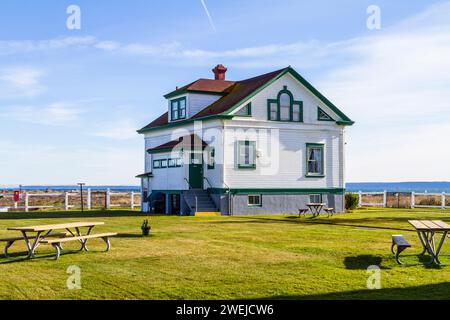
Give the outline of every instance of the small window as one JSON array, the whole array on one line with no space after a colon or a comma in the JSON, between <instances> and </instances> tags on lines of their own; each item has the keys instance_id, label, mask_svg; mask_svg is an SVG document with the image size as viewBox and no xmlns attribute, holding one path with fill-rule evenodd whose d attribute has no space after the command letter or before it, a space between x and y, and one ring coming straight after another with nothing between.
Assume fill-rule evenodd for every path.
<instances>
[{"instance_id":1,"label":"small window","mask_svg":"<svg viewBox=\"0 0 450 320\"><path fill-rule=\"evenodd\" d=\"M313 203L322 203L322 195L320 194L312 194L314 195L310 195L310 202Z\"/></svg>"},{"instance_id":2,"label":"small window","mask_svg":"<svg viewBox=\"0 0 450 320\"><path fill-rule=\"evenodd\" d=\"M256 168L256 142L254 141L239 141L238 144L238 167L241 168Z\"/></svg>"},{"instance_id":3,"label":"small window","mask_svg":"<svg viewBox=\"0 0 450 320\"><path fill-rule=\"evenodd\" d=\"M161 168L161 164L160 160L154 160L153 163L153 167L154 169L158 169Z\"/></svg>"},{"instance_id":4,"label":"small window","mask_svg":"<svg viewBox=\"0 0 450 320\"><path fill-rule=\"evenodd\" d=\"M166 159L162 159L164 160L160 160L161 166L161 168L167 168L168 164L168 160Z\"/></svg>"},{"instance_id":5,"label":"small window","mask_svg":"<svg viewBox=\"0 0 450 320\"><path fill-rule=\"evenodd\" d=\"M210 148L208 151L207 168L209 170L214 169L215 167L215 150L214 148Z\"/></svg>"},{"instance_id":6,"label":"small window","mask_svg":"<svg viewBox=\"0 0 450 320\"><path fill-rule=\"evenodd\" d=\"M170 108L171 121L179 120L181 119L185 119L186 117L186 98L184 97L179 99L173 100L171 101Z\"/></svg>"},{"instance_id":7,"label":"small window","mask_svg":"<svg viewBox=\"0 0 450 320\"><path fill-rule=\"evenodd\" d=\"M308 144L306 150L307 148L307 171L306 169L307 176L319 176L319 177L324 175L324 145L318 144Z\"/></svg>"},{"instance_id":8,"label":"small window","mask_svg":"<svg viewBox=\"0 0 450 320\"><path fill-rule=\"evenodd\" d=\"M183 160L181 158L177 158L179 159L176 159L176 166L178 167L182 167L183 165Z\"/></svg>"},{"instance_id":9,"label":"small window","mask_svg":"<svg viewBox=\"0 0 450 320\"><path fill-rule=\"evenodd\" d=\"M171 168L177 167L176 166L176 159L169 159L168 162L168 167Z\"/></svg>"},{"instance_id":10,"label":"small window","mask_svg":"<svg viewBox=\"0 0 450 320\"><path fill-rule=\"evenodd\" d=\"M248 206L253 207L261 207L262 205L262 195L248 195Z\"/></svg>"},{"instance_id":11,"label":"small window","mask_svg":"<svg viewBox=\"0 0 450 320\"><path fill-rule=\"evenodd\" d=\"M235 113L235 115L240 116L251 116L252 114L252 112L251 103L248 103L245 107L241 108L238 112Z\"/></svg>"},{"instance_id":12,"label":"small window","mask_svg":"<svg viewBox=\"0 0 450 320\"><path fill-rule=\"evenodd\" d=\"M318 109L318 121L334 121L334 119L330 116L322 109L319 106Z\"/></svg>"},{"instance_id":13,"label":"small window","mask_svg":"<svg viewBox=\"0 0 450 320\"><path fill-rule=\"evenodd\" d=\"M292 108L293 108L292 121L296 122L300 122L302 121L301 114L301 108L300 104L294 104Z\"/></svg>"},{"instance_id":14,"label":"small window","mask_svg":"<svg viewBox=\"0 0 450 320\"><path fill-rule=\"evenodd\" d=\"M269 120L273 120L274 121L278 120L278 107L277 103L270 103L269 108Z\"/></svg>"}]
</instances>

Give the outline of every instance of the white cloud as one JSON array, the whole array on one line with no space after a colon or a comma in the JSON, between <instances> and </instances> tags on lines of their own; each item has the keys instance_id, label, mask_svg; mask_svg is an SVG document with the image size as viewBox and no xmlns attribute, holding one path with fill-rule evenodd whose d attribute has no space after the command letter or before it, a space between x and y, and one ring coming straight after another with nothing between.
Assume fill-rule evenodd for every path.
<instances>
[{"instance_id":1,"label":"white cloud","mask_svg":"<svg viewBox=\"0 0 450 320\"><path fill-rule=\"evenodd\" d=\"M56 126L72 124L77 120L78 120L80 115L83 111L79 108L69 104L60 102L56 102L45 106L15 106L7 107L4 112L0 112L0 118L4 118L12 120L44 125L54 125Z\"/></svg>"},{"instance_id":2,"label":"white cloud","mask_svg":"<svg viewBox=\"0 0 450 320\"><path fill-rule=\"evenodd\" d=\"M35 41L30 40L4 41L0 41L0 55L9 55L20 54L43 51L63 49L70 47L83 47L90 46L94 45L97 41L95 37L89 36L84 37L64 37L47 40Z\"/></svg>"},{"instance_id":3,"label":"white cloud","mask_svg":"<svg viewBox=\"0 0 450 320\"><path fill-rule=\"evenodd\" d=\"M92 134L99 137L112 139L117 140L123 140L136 139L138 135L136 131L137 125L135 122L129 119L118 121L110 123L105 123L98 125L103 129Z\"/></svg>"},{"instance_id":4,"label":"white cloud","mask_svg":"<svg viewBox=\"0 0 450 320\"><path fill-rule=\"evenodd\" d=\"M41 79L45 74L42 70L28 67L9 67L11 68L0 69L0 98L23 97L33 97L40 94L45 91L45 87L41 83Z\"/></svg>"}]
</instances>

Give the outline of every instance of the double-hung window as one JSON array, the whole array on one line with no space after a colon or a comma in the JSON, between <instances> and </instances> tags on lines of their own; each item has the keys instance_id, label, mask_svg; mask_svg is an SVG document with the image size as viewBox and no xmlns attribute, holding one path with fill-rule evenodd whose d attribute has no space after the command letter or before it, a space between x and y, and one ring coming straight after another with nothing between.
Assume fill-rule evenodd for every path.
<instances>
[{"instance_id":1,"label":"double-hung window","mask_svg":"<svg viewBox=\"0 0 450 320\"><path fill-rule=\"evenodd\" d=\"M247 141L238 141L238 168L248 168L252 169L256 168L256 142L254 141L249 141L245 140Z\"/></svg>"},{"instance_id":2,"label":"double-hung window","mask_svg":"<svg viewBox=\"0 0 450 320\"><path fill-rule=\"evenodd\" d=\"M309 177L324 177L324 144L307 144L306 153L306 175Z\"/></svg>"},{"instance_id":3,"label":"double-hung window","mask_svg":"<svg viewBox=\"0 0 450 320\"><path fill-rule=\"evenodd\" d=\"M184 97L182 98L176 99L171 101L171 106L170 110L171 114L171 121L179 120L181 119L185 119L186 117L186 98Z\"/></svg>"},{"instance_id":4,"label":"double-hung window","mask_svg":"<svg viewBox=\"0 0 450 320\"><path fill-rule=\"evenodd\" d=\"M262 205L262 195L248 195L248 206L251 207L261 207Z\"/></svg>"}]
</instances>

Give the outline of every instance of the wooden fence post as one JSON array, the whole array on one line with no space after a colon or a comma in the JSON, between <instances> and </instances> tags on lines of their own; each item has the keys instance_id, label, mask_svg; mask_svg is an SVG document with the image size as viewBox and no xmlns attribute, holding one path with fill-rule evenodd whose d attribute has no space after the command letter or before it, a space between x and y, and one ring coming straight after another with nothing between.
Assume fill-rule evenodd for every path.
<instances>
[{"instance_id":1,"label":"wooden fence post","mask_svg":"<svg viewBox=\"0 0 450 320\"><path fill-rule=\"evenodd\" d=\"M362 207L362 191L359 191L358 196L358 207Z\"/></svg>"},{"instance_id":2,"label":"wooden fence post","mask_svg":"<svg viewBox=\"0 0 450 320\"><path fill-rule=\"evenodd\" d=\"M132 190L131 195L131 210L134 210L134 206L135 208L134 203L134 193Z\"/></svg>"},{"instance_id":3,"label":"wooden fence post","mask_svg":"<svg viewBox=\"0 0 450 320\"><path fill-rule=\"evenodd\" d=\"M64 193L65 198L64 207L65 211L68 211L69 209L69 193L67 192Z\"/></svg>"},{"instance_id":4,"label":"wooden fence post","mask_svg":"<svg viewBox=\"0 0 450 320\"><path fill-rule=\"evenodd\" d=\"M445 209L446 207L446 194L444 191L441 196L441 203L442 209Z\"/></svg>"},{"instance_id":5,"label":"wooden fence post","mask_svg":"<svg viewBox=\"0 0 450 320\"><path fill-rule=\"evenodd\" d=\"M106 208L108 211L111 207L110 191L109 187L106 192Z\"/></svg>"},{"instance_id":6,"label":"wooden fence post","mask_svg":"<svg viewBox=\"0 0 450 320\"><path fill-rule=\"evenodd\" d=\"M91 210L92 207L91 202L92 204L91 190L89 187L87 190L87 209L90 210Z\"/></svg>"},{"instance_id":7,"label":"wooden fence post","mask_svg":"<svg viewBox=\"0 0 450 320\"><path fill-rule=\"evenodd\" d=\"M415 208L415 192L412 192L411 195L411 207L412 209Z\"/></svg>"},{"instance_id":8,"label":"wooden fence post","mask_svg":"<svg viewBox=\"0 0 450 320\"><path fill-rule=\"evenodd\" d=\"M28 192L25 192L25 212L28 212L29 210L29 196Z\"/></svg>"},{"instance_id":9,"label":"wooden fence post","mask_svg":"<svg viewBox=\"0 0 450 320\"><path fill-rule=\"evenodd\" d=\"M383 207L386 208L387 206L387 193L386 189L383 193Z\"/></svg>"}]
</instances>

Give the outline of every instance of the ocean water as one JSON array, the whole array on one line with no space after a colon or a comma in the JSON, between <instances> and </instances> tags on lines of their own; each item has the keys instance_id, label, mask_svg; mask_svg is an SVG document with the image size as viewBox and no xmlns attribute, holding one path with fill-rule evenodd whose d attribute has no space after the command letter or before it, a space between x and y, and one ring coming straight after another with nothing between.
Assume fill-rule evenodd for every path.
<instances>
[{"instance_id":1,"label":"ocean water","mask_svg":"<svg viewBox=\"0 0 450 320\"><path fill-rule=\"evenodd\" d=\"M60 191L77 190L81 187L77 185L62 185L52 186L54 185L48 186L29 186L23 185L22 190L36 191L49 190ZM93 191L110 189L112 191L130 192L131 191L140 192L140 186L107 186L109 185L101 186L91 186L85 185L87 186L83 186L83 189L87 189L89 188ZM14 187L8 186L7 187L1 188L0 186L0 190L7 190L9 191L14 190L18 190L19 186Z\"/></svg>"},{"instance_id":2,"label":"ocean water","mask_svg":"<svg viewBox=\"0 0 450 320\"><path fill-rule=\"evenodd\" d=\"M441 193L443 192L450 193L450 182L406 182L384 183L366 182L368 183L346 183L346 190L350 192L356 192L360 191L367 192L380 192L384 191L393 192L416 192L421 193L425 192L432 193Z\"/></svg>"}]
</instances>

